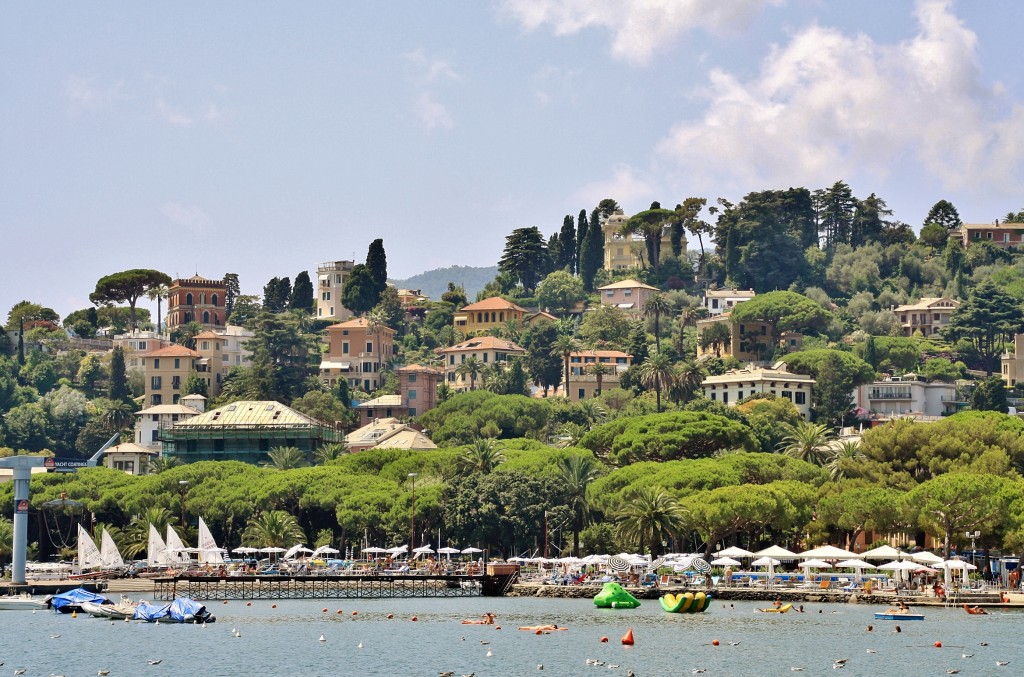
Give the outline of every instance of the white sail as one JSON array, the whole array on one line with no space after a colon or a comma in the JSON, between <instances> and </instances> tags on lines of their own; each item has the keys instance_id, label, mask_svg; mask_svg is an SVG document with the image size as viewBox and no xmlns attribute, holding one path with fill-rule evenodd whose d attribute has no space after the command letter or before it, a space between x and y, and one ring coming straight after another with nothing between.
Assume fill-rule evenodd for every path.
<instances>
[{"instance_id":1,"label":"white sail","mask_svg":"<svg viewBox=\"0 0 1024 677\"><path fill-rule=\"evenodd\" d=\"M224 563L223 556L208 527L201 516L199 522L198 542L199 554L199 563Z\"/></svg>"},{"instance_id":2,"label":"white sail","mask_svg":"<svg viewBox=\"0 0 1024 677\"><path fill-rule=\"evenodd\" d=\"M103 563L101 554L95 543L86 530L79 523L78 528L78 559L79 565L82 570L101 567Z\"/></svg>"},{"instance_id":3,"label":"white sail","mask_svg":"<svg viewBox=\"0 0 1024 677\"><path fill-rule=\"evenodd\" d=\"M165 566L171 563L167 549L167 547L156 528L150 523L147 558L147 564L150 566Z\"/></svg>"},{"instance_id":4,"label":"white sail","mask_svg":"<svg viewBox=\"0 0 1024 677\"><path fill-rule=\"evenodd\" d=\"M116 545L105 528L102 533L101 544L101 549L102 563L105 568L116 568L123 567L125 563Z\"/></svg>"},{"instance_id":5,"label":"white sail","mask_svg":"<svg viewBox=\"0 0 1024 677\"><path fill-rule=\"evenodd\" d=\"M191 559L186 551L185 553L185 545L169 523L167 527L166 546L172 563L188 563Z\"/></svg>"}]
</instances>

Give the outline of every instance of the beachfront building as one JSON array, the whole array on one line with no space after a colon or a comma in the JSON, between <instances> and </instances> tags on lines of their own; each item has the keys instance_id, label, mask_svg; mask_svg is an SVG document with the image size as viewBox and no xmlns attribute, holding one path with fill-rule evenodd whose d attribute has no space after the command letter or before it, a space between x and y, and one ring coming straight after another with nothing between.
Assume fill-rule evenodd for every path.
<instances>
[{"instance_id":1,"label":"beachfront building","mask_svg":"<svg viewBox=\"0 0 1024 677\"><path fill-rule=\"evenodd\" d=\"M916 303L897 306L893 311L901 325L904 335L909 337L913 335L915 331L920 331L925 338L931 336L943 330L949 323L951 316L962 303L958 300L947 297L926 297L921 299Z\"/></svg>"},{"instance_id":2,"label":"beachfront building","mask_svg":"<svg viewBox=\"0 0 1024 677\"><path fill-rule=\"evenodd\" d=\"M630 217L625 216L622 210L617 210L602 221L601 227L604 239L604 269L608 271L628 270L648 267L651 262L646 260L647 255L646 244L643 236L638 234L623 232ZM662 258L671 253L671 228L667 225L662 231L660 249ZM685 233L681 240L681 257L685 258L687 246Z\"/></svg>"},{"instance_id":3,"label":"beachfront building","mask_svg":"<svg viewBox=\"0 0 1024 677\"><path fill-rule=\"evenodd\" d=\"M354 261L337 261L320 263L317 267L317 315L318 319L341 321L351 318L353 313L342 305L342 292L344 284L354 265Z\"/></svg>"},{"instance_id":4,"label":"beachfront building","mask_svg":"<svg viewBox=\"0 0 1024 677\"><path fill-rule=\"evenodd\" d=\"M383 384L382 370L394 357L393 340L396 331L386 326L371 324L363 317L348 320L328 327L328 351L321 360L320 377L329 386L334 386L339 378L345 378L351 387L371 392Z\"/></svg>"},{"instance_id":5,"label":"beachfront building","mask_svg":"<svg viewBox=\"0 0 1024 677\"><path fill-rule=\"evenodd\" d=\"M757 294L752 290L720 289L718 290L709 290L705 291L702 300L703 307L707 310L708 317L716 317L729 312L738 304L751 299Z\"/></svg>"},{"instance_id":6,"label":"beachfront building","mask_svg":"<svg viewBox=\"0 0 1024 677\"><path fill-rule=\"evenodd\" d=\"M997 222L990 224L962 224L958 233L962 243L965 247L975 243L986 242L1005 249L1020 248L1024 245L1024 224L1018 223Z\"/></svg>"},{"instance_id":7,"label":"beachfront building","mask_svg":"<svg viewBox=\"0 0 1024 677\"><path fill-rule=\"evenodd\" d=\"M627 353L614 350L586 350L569 354L569 365L570 377L567 389L564 373L560 391L566 394L571 401L575 402L598 395L602 392L618 387L621 376L631 365L631 356ZM593 365L599 363L605 367L602 374L595 373Z\"/></svg>"},{"instance_id":8,"label":"beachfront building","mask_svg":"<svg viewBox=\"0 0 1024 677\"><path fill-rule=\"evenodd\" d=\"M900 377L895 376L857 387L854 392L855 405L871 413L891 417L910 417L925 420L936 420L940 417L956 413L958 406L957 388L954 384L938 382L928 382L911 373Z\"/></svg>"},{"instance_id":9,"label":"beachfront building","mask_svg":"<svg viewBox=\"0 0 1024 677\"><path fill-rule=\"evenodd\" d=\"M436 351L444 359L445 379L450 387L460 392L470 390L475 384L479 385L481 378L478 373L475 378L470 374L460 372L460 366L472 356L485 367L504 362L510 357L525 355L526 350L511 341L492 336L482 336L466 340L454 346Z\"/></svg>"},{"instance_id":10,"label":"beachfront building","mask_svg":"<svg viewBox=\"0 0 1024 677\"><path fill-rule=\"evenodd\" d=\"M197 274L189 278L173 280L168 292L166 323L166 331L171 331L180 326L195 322L207 329L223 329L225 320L225 308L226 286L223 280L211 280Z\"/></svg>"},{"instance_id":11,"label":"beachfront building","mask_svg":"<svg viewBox=\"0 0 1024 677\"><path fill-rule=\"evenodd\" d=\"M141 475L146 473L149 466L150 460L158 456L159 450L142 446L134 442L125 442L105 449L103 463L105 467L123 472L130 475Z\"/></svg>"},{"instance_id":12,"label":"beachfront building","mask_svg":"<svg viewBox=\"0 0 1024 677\"><path fill-rule=\"evenodd\" d=\"M144 402L149 406L178 403L181 395L181 389L191 372L199 372L202 355L198 352L179 345L171 345L144 355L141 359L145 376L145 389Z\"/></svg>"},{"instance_id":13,"label":"beachfront building","mask_svg":"<svg viewBox=\"0 0 1024 677\"><path fill-rule=\"evenodd\" d=\"M333 425L319 421L275 401L237 401L222 407L205 412L161 429L159 433L163 456L172 456L184 462L207 460L235 460L253 463L265 462L271 449L278 447L295 447L308 455L325 444L340 443L344 438L343 432Z\"/></svg>"},{"instance_id":14,"label":"beachfront building","mask_svg":"<svg viewBox=\"0 0 1024 677\"><path fill-rule=\"evenodd\" d=\"M659 293L659 289L633 279L627 279L598 287L601 304L617 307L636 319L642 315L644 306L651 297Z\"/></svg>"},{"instance_id":15,"label":"beachfront building","mask_svg":"<svg viewBox=\"0 0 1024 677\"><path fill-rule=\"evenodd\" d=\"M697 349L697 360L713 357L733 357L745 363L761 363L771 361L774 354L774 347L769 350L770 344L768 324L760 322L734 322L730 312L696 321ZM803 335L797 332L782 332L778 343L786 353L798 351L802 348ZM719 325L726 329L718 329Z\"/></svg>"},{"instance_id":16,"label":"beachfront building","mask_svg":"<svg viewBox=\"0 0 1024 677\"><path fill-rule=\"evenodd\" d=\"M454 314L453 321L454 327L466 335L470 335L496 328L503 328L507 321L522 322L527 311L523 308L503 298L495 296L467 305Z\"/></svg>"},{"instance_id":17,"label":"beachfront building","mask_svg":"<svg viewBox=\"0 0 1024 677\"><path fill-rule=\"evenodd\" d=\"M810 420L813 403L813 387L816 381L809 376L791 373L782 368L776 369L750 367L742 369L731 370L721 375L708 377L702 383L703 392L707 398L733 407L744 398L757 393L769 393L792 402L805 420Z\"/></svg>"}]
</instances>

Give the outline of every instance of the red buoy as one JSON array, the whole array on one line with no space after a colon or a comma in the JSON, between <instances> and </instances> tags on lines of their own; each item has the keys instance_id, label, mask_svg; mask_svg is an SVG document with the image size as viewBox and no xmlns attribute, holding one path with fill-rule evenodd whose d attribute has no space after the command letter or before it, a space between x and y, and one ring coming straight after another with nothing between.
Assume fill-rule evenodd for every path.
<instances>
[{"instance_id":1,"label":"red buoy","mask_svg":"<svg viewBox=\"0 0 1024 677\"><path fill-rule=\"evenodd\" d=\"M713 646L718 646L720 645L720 641L717 639L715 639L711 642Z\"/></svg>"},{"instance_id":2,"label":"red buoy","mask_svg":"<svg viewBox=\"0 0 1024 677\"><path fill-rule=\"evenodd\" d=\"M942 642L941 641L938 641L934 642L934 647L939 648L943 647L942 646Z\"/></svg>"},{"instance_id":3,"label":"red buoy","mask_svg":"<svg viewBox=\"0 0 1024 677\"><path fill-rule=\"evenodd\" d=\"M634 645L634 641L633 632L631 627L627 632L621 639L621 643L624 645L630 646Z\"/></svg>"},{"instance_id":4,"label":"red buoy","mask_svg":"<svg viewBox=\"0 0 1024 677\"><path fill-rule=\"evenodd\" d=\"M418 621L418 620L417 616L412 616L411 619L411 621Z\"/></svg>"},{"instance_id":5,"label":"red buoy","mask_svg":"<svg viewBox=\"0 0 1024 677\"><path fill-rule=\"evenodd\" d=\"M600 638L600 642L603 643L607 643L609 642L609 638L607 636L603 636Z\"/></svg>"}]
</instances>

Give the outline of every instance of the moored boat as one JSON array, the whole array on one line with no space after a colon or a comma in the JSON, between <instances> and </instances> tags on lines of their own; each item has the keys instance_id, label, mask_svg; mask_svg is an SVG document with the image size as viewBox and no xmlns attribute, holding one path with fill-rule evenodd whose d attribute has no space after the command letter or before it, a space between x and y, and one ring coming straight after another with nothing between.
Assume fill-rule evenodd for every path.
<instances>
[{"instance_id":1,"label":"moored boat","mask_svg":"<svg viewBox=\"0 0 1024 677\"><path fill-rule=\"evenodd\" d=\"M28 593L15 596L0 596L0 610L34 610L47 608L47 603L43 600L32 598Z\"/></svg>"},{"instance_id":2,"label":"moored boat","mask_svg":"<svg viewBox=\"0 0 1024 677\"><path fill-rule=\"evenodd\" d=\"M907 621L924 620L924 615L912 613L887 611L885 612L876 612L874 615L875 620L886 620Z\"/></svg>"},{"instance_id":3,"label":"moored boat","mask_svg":"<svg viewBox=\"0 0 1024 677\"><path fill-rule=\"evenodd\" d=\"M104 618L114 620L121 620L134 617L135 609L137 605L127 598L123 596L121 600L118 604L102 604L94 602L82 602L80 606L83 612L95 617Z\"/></svg>"},{"instance_id":4,"label":"moored boat","mask_svg":"<svg viewBox=\"0 0 1024 677\"><path fill-rule=\"evenodd\" d=\"M55 610L64 613L71 613L83 610L81 606L83 602L90 602L96 604L111 604L110 600L103 596L86 590L82 588L77 588L72 590L49 597L47 601L48 605Z\"/></svg>"}]
</instances>

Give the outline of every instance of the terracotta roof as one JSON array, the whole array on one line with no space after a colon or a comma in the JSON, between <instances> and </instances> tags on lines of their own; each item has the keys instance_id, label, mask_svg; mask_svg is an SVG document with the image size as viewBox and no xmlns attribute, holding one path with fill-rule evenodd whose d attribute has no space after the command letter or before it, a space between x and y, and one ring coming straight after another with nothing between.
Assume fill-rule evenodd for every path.
<instances>
[{"instance_id":1,"label":"terracotta roof","mask_svg":"<svg viewBox=\"0 0 1024 677\"><path fill-rule=\"evenodd\" d=\"M467 311L500 310L517 310L526 313L525 309L499 296L495 296L465 306L460 310L463 312Z\"/></svg>"},{"instance_id":2,"label":"terracotta roof","mask_svg":"<svg viewBox=\"0 0 1024 677\"><path fill-rule=\"evenodd\" d=\"M1017 231L1018 230L1024 230L1024 223L1006 222L999 222L1001 223L979 224L962 224L960 229L967 230L1004 229Z\"/></svg>"},{"instance_id":3,"label":"terracotta roof","mask_svg":"<svg viewBox=\"0 0 1024 677\"><path fill-rule=\"evenodd\" d=\"M757 294L752 290L719 289L717 290L707 290L705 293L705 297L710 298L752 298Z\"/></svg>"},{"instance_id":4,"label":"terracotta roof","mask_svg":"<svg viewBox=\"0 0 1024 677\"><path fill-rule=\"evenodd\" d=\"M940 308L951 309L955 309L959 307L961 303L959 300L946 297L923 297L916 303L897 306L893 312L899 312L919 310L928 310ZM948 302L944 305L936 305L942 301Z\"/></svg>"},{"instance_id":5,"label":"terracotta roof","mask_svg":"<svg viewBox=\"0 0 1024 677\"><path fill-rule=\"evenodd\" d=\"M570 357L598 357L621 358L628 358L632 356L622 351L612 350L586 350L584 351L570 353Z\"/></svg>"},{"instance_id":6,"label":"terracotta roof","mask_svg":"<svg viewBox=\"0 0 1024 677\"><path fill-rule=\"evenodd\" d=\"M638 281L633 279L627 279L599 287L598 290L622 289L644 288L658 291L658 288Z\"/></svg>"},{"instance_id":7,"label":"terracotta roof","mask_svg":"<svg viewBox=\"0 0 1024 677\"><path fill-rule=\"evenodd\" d=\"M194 337L196 339L209 339L226 340L225 337L218 334L212 331L208 330L202 332Z\"/></svg>"},{"instance_id":8,"label":"terracotta roof","mask_svg":"<svg viewBox=\"0 0 1024 677\"><path fill-rule=\"evenodd\" d=\"M171 345L149 353L145 354L145 357L183 357L202 358L201 354L184 346L178 345Z\"/></svg>"},{"instance_id":9,"label":"terracotta roof","mask_svg":"<svg viewBox=\"0 0 1024 677\"><path fill-rule=\"evenodd\" d=\"M526 352L523 348L511 341L492 336L482 336L475 338L469 339L449 348L440 349L438 352L442 353L481 350L490 350L513 351Z\"/></svg>"},{"instance_id":10,"label":"terracotta roof","mask_svg":"<svg viewBox=\"0 0 1024 677\"><path fill-rule=\"evenodd\" d=\"M328 331L335 329L345 329L358 328L367 329L369 324L366 318L362 317L355 318L327 327ZM386 326L382 327L382 331L387 331L394 332L395 330L389 327Z\"/></svg>"},{"instance_id":11,"label":"terracotta roof","mask_svg":"<svg viewBox=\"0 0 1024 677\"><path fill-rule=\"evenodd\" d=\"M444 372L438 369L418 364L414 364L398 368L394 370L397 373L429 373L438 375L442 375Z\"/></svg>"}]
</instances>

